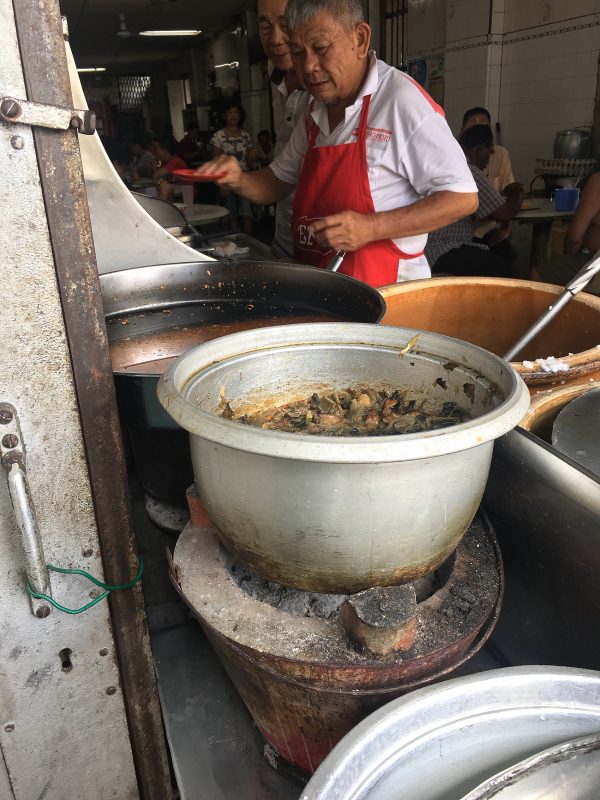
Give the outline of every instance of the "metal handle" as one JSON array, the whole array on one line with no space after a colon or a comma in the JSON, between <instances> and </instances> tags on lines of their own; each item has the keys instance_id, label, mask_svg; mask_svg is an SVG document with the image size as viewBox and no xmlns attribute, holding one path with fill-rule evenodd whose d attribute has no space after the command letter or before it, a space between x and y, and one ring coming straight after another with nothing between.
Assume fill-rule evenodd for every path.
<instances>
[{"instance_id":1,"label":"metal handle","mask_svg":"<svg viewBox=\"0 0 600 800\"><path fill-rule=\"evenodd\" d=\"M26 472L25 451L16 409L10 404L2 402L0 406L0 460L6 472L8 487L17 525L20 531L26 569L27 579L32 589L37 593L51 595L49 576L44 556L42 544ZM46 617L50 612L50 606L46 603L30 596L32 612L36 617Z\"/></svg>"},{"instance_id":2,"label":"metal handle","mask_svg":"<svg viewBox=\"0 0 600 800\"><path fill-rule=\"evenodd\" d=\"M341 250L337 251L331 262L329 264L327 268L330 271L337 272L343 261L347 251Z\"/></svg>"},{"instance_id":3,"label":"metal handle","mask_svg":"<svg viewBox=\"0 0 600 800\"><path fill-rule=\"evenodd\" d=\"M584 289L596 274L600 273L600 249L592 258L574 277L565 287L563 292L558 298L548 309L526 332L518 341L504 356L504 360L511 361L522 351L525 346L537 336L573 297Z\"/></svg>"}]
</instances>

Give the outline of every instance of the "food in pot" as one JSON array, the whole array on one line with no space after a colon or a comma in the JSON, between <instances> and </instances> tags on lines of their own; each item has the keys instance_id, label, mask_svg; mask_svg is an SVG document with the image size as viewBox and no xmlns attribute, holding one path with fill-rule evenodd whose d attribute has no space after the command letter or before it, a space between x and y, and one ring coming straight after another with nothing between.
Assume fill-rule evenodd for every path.
<instances>
[{"instance_id":1,"label":"food in pot","mask_svg":"<svg viewBox=\"0 0 600 800\"><path fill-rule=\"evenodd\" d=\"M227 401L222 397L220 413L222 417L265 429L296 433L333 436L372 436L419 433L452 426L471 419L470 415L454 402L444 402L436 406L433 401L413 398L406 391L390 388L376 390L370 387L361 386L320 394L316 392L307 398L268 408L249 412L234 412Z\"/></svg>"}]
</instances>

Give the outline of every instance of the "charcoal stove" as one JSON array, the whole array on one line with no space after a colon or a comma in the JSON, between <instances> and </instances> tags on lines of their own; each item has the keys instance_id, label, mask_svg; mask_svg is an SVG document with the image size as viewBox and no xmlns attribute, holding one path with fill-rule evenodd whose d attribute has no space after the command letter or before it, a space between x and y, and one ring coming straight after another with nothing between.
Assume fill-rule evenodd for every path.
<instances>
[{"instance_id":1,"label":"charcoal stove","mask_svg":"<svg viewBox=\"0 0 600 800\"><path fill-rule=\"evenodd\" d=\"M310 775L335 745L358 722L385 703L413 689L447 677L482 647L496 624L503 592L502 562L493 529L483 513L477 515L455 552L434 574L413 585L379 588L348 597L290 590L257 578L225 551L203 507L194 486L187 494L192 518L178 539L171 566L171 579L204 630L266 742L270 763L286 762L301 774Z\"/></svg>"}]
</instances>

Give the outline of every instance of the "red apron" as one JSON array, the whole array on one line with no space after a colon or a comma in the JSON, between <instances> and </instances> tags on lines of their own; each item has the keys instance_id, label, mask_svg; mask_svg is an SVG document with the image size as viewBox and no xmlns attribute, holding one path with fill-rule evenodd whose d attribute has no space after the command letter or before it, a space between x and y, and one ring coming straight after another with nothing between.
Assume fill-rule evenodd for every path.
<instances>
[{"instance_id":1,"label":"red apron","mask_svg":"<svg viewBox=\"0 0 600 800\"><path fill-rule=\"evenodd\" d=\"M292 217L292 233L294 241L294 256L299 261L321 267L326 267L335 254L334 249L320 246L311 235L310 224L317 219L340 212L349 210L364 214L375 213L369 182L366 143L367 122L370 96L364 96L357 138L355 143L318 147L314 146L319 128L313 121L309 135L309 141L294 199ZM347 253L339 271L377 287L397 282L399 260L416 258L423 253L411 254L403 253L391 239L372 242L357 251Z\"/></svg>"}]
</instances>

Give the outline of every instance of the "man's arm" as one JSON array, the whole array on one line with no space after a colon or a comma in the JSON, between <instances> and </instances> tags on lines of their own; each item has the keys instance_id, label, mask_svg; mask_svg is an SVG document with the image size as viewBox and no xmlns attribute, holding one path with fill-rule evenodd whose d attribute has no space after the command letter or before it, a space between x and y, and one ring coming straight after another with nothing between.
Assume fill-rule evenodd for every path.
<instances>
[{"instance_id":1,"label":"man's arm","mask_svg":"<svg viewBox=\"0 0 600 800\"><path fill-rule=\"evenodd\" d=\"M351 211L338 213L313 222L311 226L318 242L338 250L354 251L374 241L390 239L397 239L419 235L444 227L461 218L472 214L478 207L478 193L439 191L417 201L410 205L396 209L366 215Z\"/></svg>"},{"instance_id":2,"label":"man's arm","mask_svg":"<svg viewBox=\"0 0 600 800\"><path fill-rule=\"evenodd\" d=\"M594 218L600 211L600 173L596 173L589 178L580 197L580 200L565 237L564 250L566 254L574 254L579 252L582 248L585 235L590 224Z\"/></svg>"},{"instance_id":3,"label":"man's arm","mask_svg":"<svg viewBox=\"0 0 600 800\"><path fill-rule=\"evenodd\" d=\"M514 182L504 188L502 192L506 199L503 204L494 210L488 217L499 222L507 222L514 218L520 209L522 199L525 192L524 185Z\"/></svg>"},{"instance_id":4,"label":"man's arm","mask_svg":"<svg viewBox=\"0 0 600 800\"><path fill-rule=\"evenodd\" d=\"M252 172L243 172L237 159L232 156L221 155L201 167L197 172L202 175L213 176L217 184L231 190L257 204L270 204L278 202L290 193L294 187L278 179L268 167L264 169Z\"/></svg>"}]
</instances>

